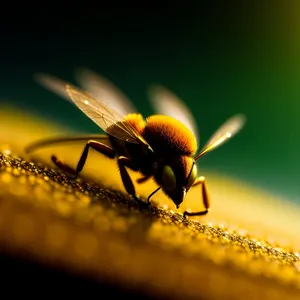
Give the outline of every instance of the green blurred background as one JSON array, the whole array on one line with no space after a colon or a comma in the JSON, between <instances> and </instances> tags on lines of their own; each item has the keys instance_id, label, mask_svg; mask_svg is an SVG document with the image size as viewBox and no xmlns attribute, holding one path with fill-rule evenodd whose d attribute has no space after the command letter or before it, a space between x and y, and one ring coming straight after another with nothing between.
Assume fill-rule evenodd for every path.
<instances>
[{"instance_id":1,"label":"green blurred background","mask_svg":"<svg viewBox=\"0 0 300 300\"><path fill-rule=\"evenodd\" d=\"M81 132L98 132L97 126L70 104L39 86L33 79L34 72L46 72L74 83L74 70L78 67L87 67L111 80L124 91L144 116L152 113L146 94L147 87L153 83L163 84L181 97L192 110L199 124L200 142L202 146L218 126L234 113L241 112L247 116L248 122L242 132L224 146L206 156L198 164L204 168L220 171L294 200L300 202L299 168L300 164L299 120L300 110L299 61L300 27L299 20L300 4L296 1L263 1L256 4L251 1L214 1L185 3L181 1L155 3L148 1L142 3L127 0L126 4L89 2L68 6L45 3L33 11L29 5L24 9L18 6L18 13L13 8L1 19L0 76L0 99L41 115Z\"/></svg>"}]
</instances>

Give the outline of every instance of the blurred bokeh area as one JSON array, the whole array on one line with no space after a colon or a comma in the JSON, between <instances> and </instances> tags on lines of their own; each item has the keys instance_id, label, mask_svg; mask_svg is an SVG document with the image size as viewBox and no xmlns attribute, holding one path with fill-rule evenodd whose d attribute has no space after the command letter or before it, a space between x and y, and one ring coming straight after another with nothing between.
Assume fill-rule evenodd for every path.
<instances>
[{"instance_id":1,"label":"blurred bokeh area","mask_svg":"<svg viewBox=\"0 0 300 300\"><path fill-rule=\"evenodd\" d=\"M140 287L144 298L149 290L169 292L179 298L193 299L203 295L203 299L240 299L240 293L244 297L262 294L264 299L288 299L283 295L295 295L298 300L300 260L298 239L300 194L300 143L299 136L300 120L300 3L296 1L216 1L177 1L156 3L152 1L100 2L61 3L57 5L53 2L6 8L0 21L0 251L28 255L43 262L53 261L59 267L64 264L71 274L71 265L81 273L91 269L92 279L111 278L112 289L104 282L102 287L113 294L115 287L130 284L133 289ZM195 222L184 220L157 194L152 202L161 204L159 209L154 205L148 210L136 209L132 203L122 196L86 185L93 176L75 182L53 172L13 157L2 155L5 140L23 145L27 138L50 137L54 126L57 133L104 133L101 129L73 105L40 85L35 79L36 73L47 73L77 86L76 70L86 68L106 78L122 91L144 117L156 112L150 104L148 90L155 83L167 88L183 101L193 114L200 134L200 149L222 123L234 114L243 113L247 119L245 127L226 144L198 160L199 175L206 176L212 192L212 212ZM112 162L102 159L91 161L95 176L101 182L121 190L119 173L111 171ZM0 271L11 281L15 280L15 274L19 272L18 283L24 280L22 273L33 271L33 265L8 259L5 255L0 257ZM70 145L70 149L62 151L64 157L75 163L82 148ZM199 190L194 190L190 199L198 208ZM151 185L142 185L145 195L153 190ZM75 280L70 283L71 289L81 285ZM57 282L68 282L68 276L61 280L54 274ZM13 275L9 279L5 267ZM38 121L30 116L38 116Z\"/></svg>"},{"instance_id":2,"label":"blurred bokeh area","mask_svg":"<svg viewBox=\"0 0 300 300\"><path fill-rule=\"evenodd\" d=\"M96 3L79 6L73 4L69 12L56 7L35 14L26 21L11 16L1 21L1 48L0 93L1 103L7 102L68 127L77 132L99 133L99 128L72 105L38 85L33 78L36 72L48 73L74 83L74 70L79 67L89 68L112 81L128 96L145 117L154 112L147 98L147 89L151 83L163 84L181 98L192 111L197 121L200 134L200 148L217 127L231 115L240 112L244 113L248 120L245 128L228 143L199 161L199 166L219 171L298 201L299 197L299 155L300 145L298 137L300 105L299 70L299 5L296 1L278 2L263 1L258 4L237 2L215 1L185 5L180 1L158 4L147 1L142 5L130 1L125 4L104 5L97 9Z\"/></svg>"}]
</instances>

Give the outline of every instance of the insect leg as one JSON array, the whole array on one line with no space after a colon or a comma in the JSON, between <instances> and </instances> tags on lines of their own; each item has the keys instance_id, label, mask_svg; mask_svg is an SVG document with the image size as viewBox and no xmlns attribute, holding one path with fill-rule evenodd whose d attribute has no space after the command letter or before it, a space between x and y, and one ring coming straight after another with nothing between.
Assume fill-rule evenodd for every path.
<instances>
[{"instance_id":1,"label":"insect leg","mask_svg":"<svg viewBox=\"0 0 300 300\"><path fill-rule=\"evenodd\" d=\"M159 191L161 187L159 187L155 190L148 196L147 201L150 205L150 199L155 193Z\"/></svg>"},{"instance_id":2,"label":"insect leg","mask_svg":"<svg viewBox=\"0 0 300 300\"><path fill-rule=\"evenodd\" d=\"M73 176L75 176L76 172L75 169L70 166L66 164L62 161L57 158L57 156L53 155L51 157L52 162L60 169L64 172Z\"/></svg>"},{"instance_id":3,"label":"insect leg","mask_svg":"<svg viewBox=\"0 0 300 300\"><path fill-rule=\"evenodd\" d=\"M151 176L144 176L142 177L137 179L136 182L140 184L145 182L151 178Z\"/></svg>"},{"instance_id":4,"label":"insect leg","mask_svg":"<svg viewBox=\"0 0 300 300\"><path fill-rule=\"evenodd\" d=\"M126 168L127 167L134 171L137 171L138 169L132 162L129 158L122 156L121 155L118 159L118 164L122 180L124 186L128 194L132 196L136 202L143 205L148 204L140 200L136 195L135 187L134 186L131 178Z\"/></svg>"},{"instance_id":5,"label":"insect leg","mask_svg":"<svg viewBox=\"0 0 300 300\"><path fill-rule=\"evenodd\" d=\"M205 210L203 211L195 212L191 212L185 211L184 213L184 217L189 216L196 216L205 215L209 212L210 204L210 198L209 196L205 177L201 176L202 177L198 177L194 183L193 186L194 187L200 184L202 185L202 200L205 207Z\"/></svg>"},{"instance_id":6,"label":"insect leg","mask_svg":"<svg viewBox=\"0 0 300 300\"><path fill-rule=\"evenodd\" d=\"M29 153L34 151L40 148L58 144L63 143L82 141L97 140L108 141L108 136L105 134L97 134L92 135L90 134L88 135L83 135L70 137L68 136L64 136L51 138L47 138L36 141L27 145L24 149L26 153Z\"/></svg>"},{"instance_id":7,"label":"insect leg","mask_svg":"<svg viewBox=\"0 0 300 300\"><path fill-rule=\"evenodd\" d=\"M98 152L99 152L109 158L114 158L115 156L115 152L113 149L106 145L96 141L92 140L88 141L81 155L77 165L76 170L71 173L75 173L75 175L72 179L76 179L83 168L85 164L88 154L89 149L90 147ZM58 160L56 156L52 156L52 160L57 166L63 170L70 172L73 169L67 165Z\"/></svg>"}]
</instances>

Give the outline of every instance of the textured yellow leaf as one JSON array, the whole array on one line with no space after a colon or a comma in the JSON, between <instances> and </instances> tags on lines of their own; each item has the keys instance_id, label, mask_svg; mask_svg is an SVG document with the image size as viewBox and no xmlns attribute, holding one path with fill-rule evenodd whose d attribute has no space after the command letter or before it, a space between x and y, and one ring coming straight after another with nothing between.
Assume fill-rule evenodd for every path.
<instances>
[{"instance_id":1,"label":"textured yellow leaf","mask_svg":"<svg viewBox=\"0 0 300 300\"><path fill-rule=\"evenodd\" d=\"M91 277L152 295L167 295L179 299L203 298L208 299L298 299L300 293L299 256L297 251L300 247L299 235L300 215L298 206L245 183L204 169L203 174L207 178L212 200L212 210L206 217L183 219L182 212L185 208L201 209L200 190L196 188L189 193L187 201L179 211L162 193L157 193L153 199L153 205L148 208L141 207L133 202L124 191L115 161L107 159L92 151L81 178L75 181L53 168L49 158L54 153L74 167L82 150L83 143L42 149L30 156L23 153L24 146L35 139L71 133L64 129L16 109L2 108L0 115L0 242L8 252ZM151 181L136 188L143 199L156 187ZM131 171L132 177L137 178L137 174Z\"/></svg>"}]
</instances>

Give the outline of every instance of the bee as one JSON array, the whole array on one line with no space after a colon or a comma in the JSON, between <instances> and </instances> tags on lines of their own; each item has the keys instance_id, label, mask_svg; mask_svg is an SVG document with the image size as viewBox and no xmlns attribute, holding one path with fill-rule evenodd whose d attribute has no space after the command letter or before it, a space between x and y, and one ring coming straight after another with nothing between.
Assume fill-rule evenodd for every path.
<instances>
[{"instance_id":1,"label":"bee","mask_svg":"<svg viewBox=\"0 0 300 300\"><path fill-rule=\"evenodd\" d=\"M75 169L63 163L54 154L51 158L54 164L62 170L73 174L72 178L76 179L84 167L91 148L110 159L116 159L122 182L127 193L137 202L147 206L151 204L150 198L161 189L168 198L172 200L178 210L191 188L201 184L201 199L205 209L197 212L184 211L184 217L206 215L210 210L210 198L205 177L203 176L198 177L197 162L203 155L217 148L240 131L246 120L243 114L235 114L219 127L200 151L196 154L198 147L198 133L196 123L190 110L168 89L159 85L152 86L149 93L153 105L159 112L146 118L136 111L133 105L115 85L107 79L89 70L82 70L78 77L83 89L55 77L45 74L37 74L36 78L40 84L72 102L88 117L100 127L105 133L96 135L71 137L51 138L37 141L27 146L25 150L27 153L39 147L50 145L56 143L80 140L86 140L87 142L80 156ZM129 174L128 169L138 172L142 175L137 179L137 183L142 183L152 178L158 186L147 198L147 202L143 201L137 196L135 186Z\"/></svg>"}]
</instances>

